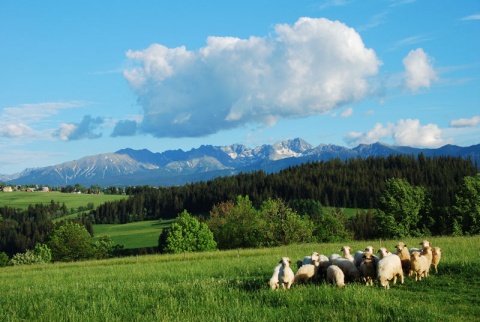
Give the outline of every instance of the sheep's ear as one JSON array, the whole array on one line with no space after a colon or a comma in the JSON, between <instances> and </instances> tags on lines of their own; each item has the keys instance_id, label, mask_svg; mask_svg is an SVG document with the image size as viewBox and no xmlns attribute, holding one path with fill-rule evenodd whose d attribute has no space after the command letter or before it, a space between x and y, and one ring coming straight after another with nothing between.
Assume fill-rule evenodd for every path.
<instances>
[{"instance_id":1,"label":"sheep's ear","mask_svg":"<svg viewBox=\"0 0 480 322\"><path fill-rule=\"evenodd\" d=\"M366 255L364 255L361 257L366 259L367 258Z\"/></svg>"},{"instance_id":2,"label":"sheep's ear","mask_svg":"<svg viewBox=\"0 0 480 322\"><path fill-rule=\"evenodd\" d=\"M281 260L277 263L282 263L282 258Z\"/></svg>"},{"instance_id":3,"label":"sheep's ear","mask_svg":"<svg viewBox=\"0 0 480 322\"><path fill-rule=\"evenodd\" d=\"M353 251L351 247L349 247L349 251L352 252Z\"/></svg>"}]
</instances>

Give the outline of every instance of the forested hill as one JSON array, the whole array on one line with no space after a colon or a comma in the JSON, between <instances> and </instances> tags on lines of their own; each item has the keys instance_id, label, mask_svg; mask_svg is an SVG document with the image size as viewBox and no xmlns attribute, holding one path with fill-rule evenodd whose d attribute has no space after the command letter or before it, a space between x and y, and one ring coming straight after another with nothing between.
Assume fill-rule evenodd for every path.
<instances>
[{"instance_id":1,"label":"forested hill","mask_svg":"<svg viewBox=\"0 0 480 322\"><path fill-rule=\"evenodd\" d=\"M343 160L336 159L327 161L311 162L298 166L289 167L277 173L267 174L262 171L243 173L233 176L221 177L208 181L189 184L182 186L159 188L146 186L130 187L126 191L133 196L126 200L106 203L91 213L90 218L96 223L124 223L149 219L174 218L185 209L194 214L208 214L214 205L230 200L234 200L239 195L247 195L256 207L269 198L280 198L288 202L301 199L313 199L326 206L362 208L376 208L385 186L386 180L390 178L401 178L406 180L413 186L424 186L429 195L434 209L443 209L452 205L462 179L466 176L475 176L478 172L478 164L464 158L443 156L435 157L426 157L421 153L419 156L394 155L387 157L374 157Z\"/></svg>"}]
</instances>

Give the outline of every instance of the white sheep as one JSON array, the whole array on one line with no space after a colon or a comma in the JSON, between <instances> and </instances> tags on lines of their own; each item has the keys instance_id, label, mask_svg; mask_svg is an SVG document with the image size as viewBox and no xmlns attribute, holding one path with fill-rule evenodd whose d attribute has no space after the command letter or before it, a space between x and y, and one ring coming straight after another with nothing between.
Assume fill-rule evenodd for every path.
<instances>
[{"instance_id":1,"label":"white sheep","mask_svg":"<svg viewBox=\"0 0 480 322\"><path fill-rule=\"evenodd\" d=\"M398 255L390 253L386 248L381 248L378 252L381 258L378 263L377 270L377 278L379 285L386 289L390 289L389 281L393 279L393 284L395 285L397 281L397 277L400 276L402 285L404 282L404 276L403 272L400 258Z\"/></svg>"},{"instance_id":2,"label":"white sheep","mask_svg":"<svg viewBox=\"0 0 480 322\"><path fill-rule=\"evenodd\" d=\"M279 277L278 279L280 284L282 285L283 289L290 289L291 286L294 280L294 275L293 271L290 266L291 262L289 258L287 257L283 257L280 261L281 266L279 272Z\"/></svg>"},{"instance_id":3,"label":"white sheep","mask_svg":"<svg viewBox=\"0 0 480 322\"><path fill-rule=\"evenodd\" d=\"M343 271L337 266L335 265L330 265L327 269L327 283L329 283L335 285L339 287L343 287L345 284Z\"/></svg>"},{"instance_id":4,"label":"white sheep","mask_svg":"<svg viewBox=\"0 0 480 322\"><path fill-rule=\"evenodd\" d=\"M420 253L418 252L413 252L411 256L411 270L414 275L415 273L415 281L418 281L422 279L422 277L427 277L428 275L429 266L428 259Z\"/></svg>"},{"instance_id":5,"label":"white sheep","mask_svg":"<svg viewBox=\"0 0 480 322\"><path fill-rule=\"evenodd\" d=\"M427 258L428 262L428 269L426 273L426 276L429 276L430 265L432 264L433 257L433 253L431 248L429 247L431 246L427 246L423 248L421 252L421 255Z\"/></svg>"},{"instance_id":6,"label":"white sheep","mask_svg":"<svg viewBox=\"0 0 480 322\"><path fill-rule=\"evenodd\" d=\"M302 265L298 270L294 277L294 279L293 283L306 282L316 277L317 269L319 261L315 261L317 265L311 264Z\"/></svg>"},{"instance_id":7,"label":"white sheep","mask_svg":"<svg viewBox=\"0 0 480 322\"><path fill-rule=\"evenodd\" d=\"M443 250L439 247L434 247L432 250L432 263L430 263L434 266L435 270L435 273L438 273L438 265L441 259L442 251Z\"/></svg>"},{"instance_id":8,"label":"white sheep","mask_svg":"<svg viewBox=\"0 0 480 322\"><path fill-rule=\"evenodd\" d=\"M368 252L364 254L362 263L361 263L359 268L360 274L362 277L362 279L366 285L372 285L373 287L373 280L375 279L376 275L376 262L372 254Z\"/></svg>"},{"instance_id":9,"label":"white sheep","mask_svg":"<svg viewBox=\"0 0 480 322\"><path fill-rule=\"evenodd\" d=\"M410 257L411 255L408 249L406 244L402 242L398 242L396 246L395 245L397 255L400 257L404 274L409 274L410 272L410 265L411 267Z\"/></svg>"},{"instance_id":10,"label":"white sheep","mask_svg":"<svg viewBox=\"0 0 480 322\"><path fill-rule=\"evenodd\" d=\"M303 265L311 264L315 265L315 262L318 262L320 254L317 252L313 252L312 255L309 256L305 256L303 260L302 261L298 260L297 263L297 268L299 268Z\"/></svg>"},{"instance_id":11,"label":"white sheep","mask_svg":"<svg viewBox=\"0 0 480 322\"><path fill-rule=\"evenodd\" d=\"M343 258L338 258L333 260L332 265L336 265L337 266L343 271L345 278L345 282L352 282L359 281L360 279L360 273L358 269L355 266L353 262L347 259Z\"/></svg>"},{"instance_id":12,"label":"white sheep","mask_svg":"<svg viewBox=\"0 0 480 322\"><path fill-rule=\"evenodd\" d=\"M332 264L335 259L342 258L342 256L338 254L331 254L328 258L331 264Z\"/></svg>"},{"instance_id":13,"label":"white sheep","mask_svg":"<svg viewBox=\"0 0 480 322\"><path fill-rule=\"evenodd\" d=\"M351 254L352 250L353 251L351 247L347 246L342 246L340 250L342 252L343 256L343 258L347 259L353 262L354 261L354 257Z\"/></svg>"},{"instance_id":14,"label":"white sheep","mask_svg":"<svg viewBox=\"0 0 480 322\"><path fill-rule=\"evenodd\" d=\"M279 275L280 269L282 265L281 264L277 264L279 265L275 266L272 276L268 283L272 290L273 289L278 289L279 287Z\"/></svg>"}]
</instances>

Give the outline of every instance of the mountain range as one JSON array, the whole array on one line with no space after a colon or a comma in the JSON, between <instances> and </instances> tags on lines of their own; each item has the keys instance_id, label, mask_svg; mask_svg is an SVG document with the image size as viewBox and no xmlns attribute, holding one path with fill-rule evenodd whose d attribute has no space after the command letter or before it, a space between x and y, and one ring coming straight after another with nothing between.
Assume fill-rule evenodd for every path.
<instances>
[{"instance_id":1,"label":"mountain range","mask_svg":"<svg viewBox=\"0 0 480 322\"><path fill-rule=\"evenodd\" d=\"M362 144L350 149L342 146L321 144L315 147L299 137L295 139L280 141L272 145L264 145L252 148L239 144L224 146L203 145L190 151L176 150L155 153L146 149L138 150L127 148L115 152L94 155L52 166L25 170L13 175L0 175L0 180L8 184L31 184L61 186L78 184L86 186L97 184L102 187L113 186L153 185L160 186L182 185L188 183L212 179L218 176L225 176L260 170L270 173L279 171L287 167L301 164L310 161L324 161L334 158L342 160L359 157L364 158L400 154L417 156L422 152L426 157L441 156L449 156L469 158L478 164L480 160L480 144L467 147L448 145L435 149L426 149L403 146L394 146L381 143Z\"/></svg>"}]
</instances>

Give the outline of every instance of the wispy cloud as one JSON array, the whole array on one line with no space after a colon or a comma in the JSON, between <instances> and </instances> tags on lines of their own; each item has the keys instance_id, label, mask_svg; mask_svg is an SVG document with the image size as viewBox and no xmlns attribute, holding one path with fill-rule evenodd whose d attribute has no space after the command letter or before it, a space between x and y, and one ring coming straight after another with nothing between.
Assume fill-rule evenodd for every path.
<instances>
[{"instance_id":1,"label":"wispy cloud","mask_svg":"<svg viewBox=\"0 0 480 322\"><path fill-rule=\"evenodd\" d=\"M327 1L323 1L319 6L318 4L317 9L322 10L331 7L345 6L352 2L351 1L345 0L329 0Z\"/></svg>"},{"instance_id":2,"label":"wispy cloud","mask_svg":"<svg viewBox=\"0 0 480 322\"><path fill-rule=\"evenodd\" d=\"M388 50L392 51L402 47L417 45L417 44L432 40L432 38L425 35L417 35L402 39L394 43L390 49Z\"/></svg>"},{"instance_id":3,"label":"wispy cloud","mask_svg":"<svg viewBox=\"0 0 480 322\"><path fill-rule=\"evenodd\" d=\"M450 126L453 127L473 127L478 125L479 123L480 125L480 116L475 116L471 118L464 118L453 120L450 122Z\"/></svg>"},{"instance_id":4,"label":"wispy cloud","mask_svg":"<svg viewBox=\"0 0 480 322\"><path fill-rule=\"evenodd\" d=\"M466 16L461 18L462 21L476 20L480 20L480 14L474 14L472 15Z\"/></svg>"}]
</instances>

